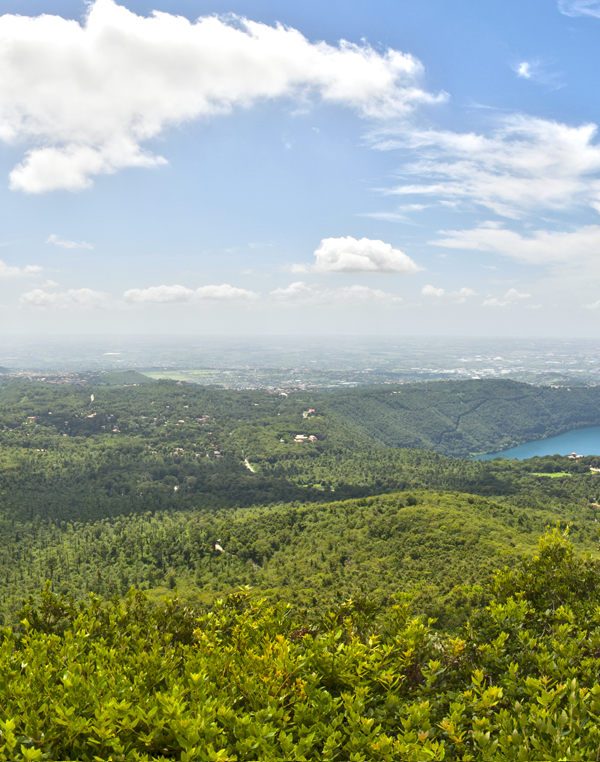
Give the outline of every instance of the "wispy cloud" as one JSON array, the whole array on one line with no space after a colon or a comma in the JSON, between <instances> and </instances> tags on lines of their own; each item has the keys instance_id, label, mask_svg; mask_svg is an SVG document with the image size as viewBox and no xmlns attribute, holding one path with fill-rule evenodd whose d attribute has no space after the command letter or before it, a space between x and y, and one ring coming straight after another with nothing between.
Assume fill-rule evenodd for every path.
<instances>
[{"instance_id":1,"label":"wispy cloud","mask_svg":"<svg viewBox=\"0 0 600 762\"><path fill-rule=\"evenodd\" d=\"M32 146L10 174L10 188L35 194L58 189L76 191L90 186L94 175L113 173L124 167L158 167L167 161L143 149L143 144L168 127L270 99L292 96L305 103L311 94L324 102L349 107L365 118L380 119L405 116L421 104L443 101L446 95L432 95L419 85L424 69L415 57L393 50L378 52L365 43L358 45L343 41L336 47L323 42L311 43L297 30L280 25L270 26L233 15L202 17L192 23L183 17L157 11L148 17L139 16L110 0L91 1L83 24L47 14L32 18L7 14L0 18L0 141L29 140Z\"/></svg>"},{"instance_id":2,"label":"wispy cloud","mask_svg":"<svg viewBox=\"0 0 600 762\"><path fill-rule=\"evenodd\" d=\"M367 217L397 223L401 222L404 223L415 224L411 218L405 212L414 212L421 211L427 208L427 205L414 203L416 204L407 204L398 206L394 211L388 211L365 213L360 213L356 216Z\"/></svg>"},{"instance_id":3,"label":"wispy cloud","mask_svg":"<svg viewBox=\"0 0 600 762\"><path fill-rule=\"evenodd\" d=\"M572 232L537 230L526 236L512 230L506 229L495 222L489 222L473 229L448 231L439 231L446 237L431 241L433 245L451 248L496 253L528 264L541 265L556 263L580 261L596 261L600 248L600 226L594 225L584 226Z\"/></svg>"},{"instance_id":4,"label":"wispy cloud","mask_svg":"<svg viewBox=\"0 0 600 762\"><path fill-rule=\"evenodd\" d=\"M517 63L512 67L518 77L528 80L536 84L549 87L553 89L560 89L563 85L560 72L552 71L549 65L538 59L534 59L530 61L522 61Z\"/></svg>"},{"instance_id":5,"label":"wispy cloud","mask_svg":"<svg viewBox=\"0 0 600 762\"><path fill-rule=\"evenodd\" d=\"M55 234L51 234L46 240L45 243L50 243L64 248L73 249L79 248L90 249L94 249L93 245L85 242L78 242L64 239L59 236Z\"/></svg>"},{"instance_id":6,"label":"wispy cloud","mask_svg":"<svg viewBox=\"0 0 600 762\"><path fill-rule=\"evenodd\" d=\"M496 128L489 135L432 130L405 132L397 136L385 131L371 135L373 147L383 150L402 149L419 158L404 165L401 172L404 177L417 178L416 182L406 182L380 191L385 195L424 197L441 203L479 205L508 218L519 218L536 211L547 209L563 210L585 205L600 212L600 148L596 142L597 128L594 123L573 127L557 122L520 115L501 118Z\"/></svg>"},{"instance_id":7,"label":"wispy cloud","mask_svg":"<svg viewBox=\"0 0 600 762\"><path fill-rule=\"evenodd\" d=\"M571 17L588 15L600 18L600 0L558 0L558 7L561 13Z\"/></svg>"}]
</instances>

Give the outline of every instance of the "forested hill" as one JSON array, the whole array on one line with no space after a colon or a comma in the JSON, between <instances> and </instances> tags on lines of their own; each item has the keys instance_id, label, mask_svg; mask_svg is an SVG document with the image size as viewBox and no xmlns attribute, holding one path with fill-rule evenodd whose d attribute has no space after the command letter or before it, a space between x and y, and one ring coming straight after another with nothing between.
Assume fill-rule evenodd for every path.
<instances>
[{"instance_id":1,"label":"forested hill","mask_svg":"<svg viewBox=\"0 0 600 762\"><path fill-rule=\"evenodd\" d=\"M387 447L431 450L454 459L503 450L529 441L555 436L572 429L600 425L600 387L539 387L507 380L435 381L402 385L357 388L349 390L292 392L288 395L263 391L239 391L165 382L139 386L139 379L151 380L133 372L91 377L86 385L61 385L0 379L0 429L17 431L23 423L35 421L37 433L57 433L69 436L87 436L115 433L127 434L174 433L173 427L185 425L185 433L190 433L190 425L201 419L205 430L223 426L236 438L226 445L241 444L252 454L253 450L284 451L279 445L294 439L295 435L317 435L319 441L357 451L373 444ZM136 386L122 388L109 386L126 382ZM95 392L95 401L90 401L90 394Z\"/></svg>"},{"instance_id":2,"label":"forested hill","mask_svg":"<svg viewBox=\"0 0 600 762\"><path fill-rule=\"evenodd\" d=\"M299 590L341 591L350 579L357 589L376 590L385 558L404 580L418 558L425 579L429 561L442 556L441 546L451 548L446 565L459 569L464 552L473 557L479 553L462 529L451 543L442 528L439 539L432 526L450 527L454 519L474 523L472 503L456 494L467 493L509 504L521 531L536 534L558 519L577 522L577 542L588 543L594 537L600 501L599 458L540 458L528 462L452 460L436 452L381 445L393 412L402 413L399 400L409 400L423 423L412 430L423 437L435 412L460 404L471 409L479 402L480 428L467 428L477 418L463 416L461 423L479 450L499 445L499 434L488 433L481 422L487 409L492 417L495 382L387 387L376 392L279 394L262 391L242 392L163 382L143 386L119 387L13 381L0 385L0 577L3 581L0 608L13 612L19 597L51 577L64 592L114 594L133 584L153 589L175 584L217 592L245 581L282 592L289 584L292 596L312 603L313 593ZM391 533L382 543L370 532L388 521L381 512L363 520L361 504L355 503L356 519L344 520L350 508L343 502L418 491L422 493L417 511L408 502L400 517L404 540ZM519 394L541 407L539 389L509 382L499 384L495 408L513 409ZM293 531L287 541L267 528L311 505L320 506L297 539ZM212 552L178 540L194 534L198 516L212 541ZM597 390L551 390L557 421L562 399L593 398ZM317 518L328 511L325 504L336 504L329 529ZM488 520L499 526L501 512L490 504ZM223 545L225 556L213 546L232 537L240 548ZM454 497L427 497L424 491L455 492ZM483 571L459 573L472 583ZM431 532L420 519L427 511L432 520ZM307 547L320 548L310 565ZM376 410L383 433L375 435ZM349 535L342 550L335 538ZM531 536L514 541L526 548ZM500 532L509 541L508 523ZM446 581L458 578L448 570Z\"/></svg>"},{"instance_id":3,"label":"forested hill","mask_svg":"<svg viewBox=\"0 0 600 762\"><path fill-rule=\"evenodd\" d=\"M123 387L88 383L55 384L0 379L0 581L0 679L0 759L254 760L259 759L485 760L594 759L599 746L598 621L600 586L597 533L600 510L600 457L478 461L455 457L598 423L598 389L541 389L511 382L443 382L346 392L234 391L163 382ZM518 561L533 550L535 537L559 522L570 524L571 545L560 531L546 532L532 561ZM53 590L21 607L22 596L39 591L46 579ZM157 608L152 603L167 593L181 597ZM408 599L415 613L435 618L427 623L410 617ZM507 565L488 587L491 569ZM257 591L272 603L255 601Z\"/></svg>"},{"instance_id":4,"label":"forested hill","mask_svg":"<svg viewBox=\"0 0 600 762\"><path fill-rule=\"evenodd\" d=\"M600 387L538 387L509 380L465 380L420 383L400 386L357 389L333 393L327 401L327 407L341 417L345 423L369 435L374 442L388 446L433 450L449 457L468 457L473 454L500 451L533 440L555 436L573 429L600 425Z\"/></svg>"}]
</instances>

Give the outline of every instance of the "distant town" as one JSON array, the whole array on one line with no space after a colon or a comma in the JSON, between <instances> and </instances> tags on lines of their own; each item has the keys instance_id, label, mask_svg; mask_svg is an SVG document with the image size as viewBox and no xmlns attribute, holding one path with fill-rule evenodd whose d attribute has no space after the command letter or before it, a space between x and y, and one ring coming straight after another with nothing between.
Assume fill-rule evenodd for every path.
<instances>
[{"instance_id":1,"label":"distant town","mask_svg":"<svg viewBox=\"0 0 600 762\"><path fill-rule=\"evenodd\" d=\"M116 383L111 373L135 370L148 379L163 379L233 389L267 389L287 393L297 390L339 388L363 385L408 383L436 379L508 378L533 384L555 386L600 384L600 342L536 339L502 339L423 337L150 337L146 336L104 337L14 337L0 338L0 372L6 376L25 377L54 384ZM140 379L133 379L121 379L122 384L136 384Z\"/></svg>"}]
</instances>

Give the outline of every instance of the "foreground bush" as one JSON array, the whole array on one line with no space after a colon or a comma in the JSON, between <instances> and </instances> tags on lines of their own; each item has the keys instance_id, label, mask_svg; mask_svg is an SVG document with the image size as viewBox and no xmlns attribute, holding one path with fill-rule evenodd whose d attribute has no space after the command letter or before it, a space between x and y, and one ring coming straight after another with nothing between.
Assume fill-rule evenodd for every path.
<instances>
[{"instance_id":1,"label":"foreground bush","mask_svg":"<svg viewBox=\"0 0 600 762\"><path fill-rule=\"evenodd\" d=\"M22 632L3 631L0 646L0 760L411 760L587 760L600 758L600 686L596 680L600 663L600 569L596 560L576 558L566 536L555 529L540 540L539 553L515 570L496 574L491 607L476 614L460 638L441 637L422 621L410 617L407 603L379 613L365 601L350 601L315 624L293 620L288 606L255 599L246 590L231 596L198 617L174 600L154 609L142 594L131 591L125 603L102 604L94 597L86 607L45 591L37 604L31 600L22 611Z\"/></svg>"}]
</instances>

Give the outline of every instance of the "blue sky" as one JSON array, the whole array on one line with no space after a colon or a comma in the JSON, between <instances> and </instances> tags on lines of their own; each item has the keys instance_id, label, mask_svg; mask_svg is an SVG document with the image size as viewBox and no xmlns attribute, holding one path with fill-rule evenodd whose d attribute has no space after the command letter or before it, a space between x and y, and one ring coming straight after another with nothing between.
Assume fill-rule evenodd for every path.
<instances>
[{"instance_id":1,"label":"blue sky","mask_svg":"<svg viewBox=\"0 0 600 762\"><path fill-rule=\"evenodd\" d=\"M0 1L0 202L0 316L4 333L316 333L595 336L600 315L600 103L594 94L600 55L600 3L594 0L460 1L274 2L164 0L157 2Z\"/></svg>"}]
</instances>

